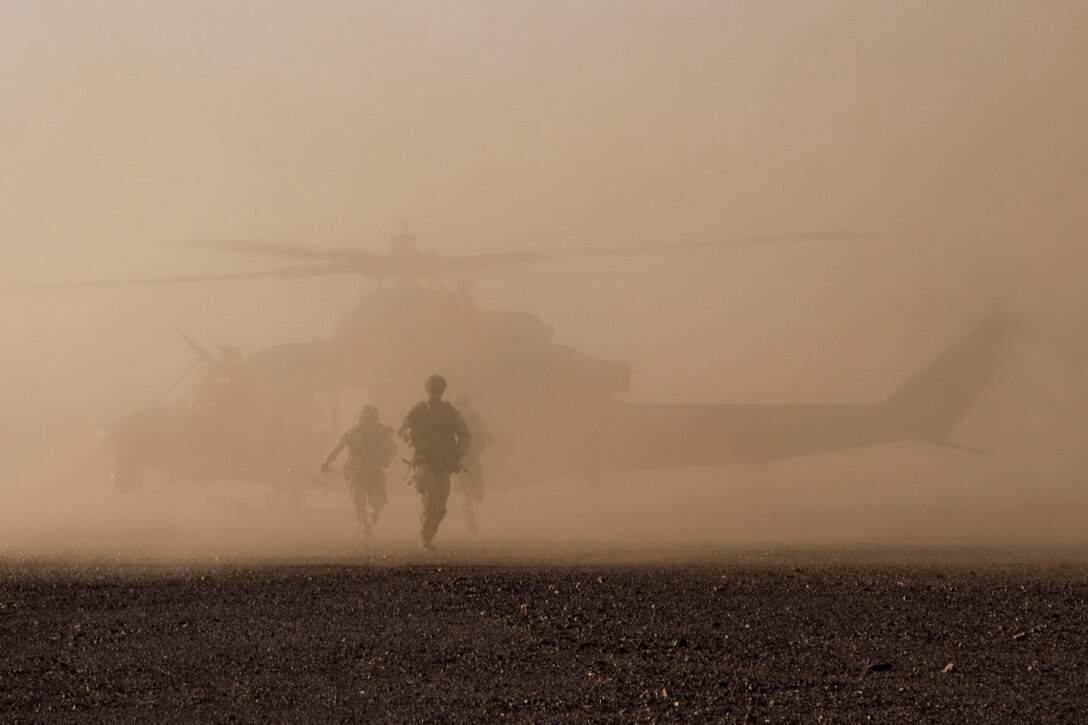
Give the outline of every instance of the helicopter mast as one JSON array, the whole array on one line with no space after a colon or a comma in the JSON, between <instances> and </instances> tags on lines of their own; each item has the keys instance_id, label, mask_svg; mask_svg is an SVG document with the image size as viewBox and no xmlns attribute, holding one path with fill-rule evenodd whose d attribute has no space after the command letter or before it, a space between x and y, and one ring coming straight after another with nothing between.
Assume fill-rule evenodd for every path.
<instances>
[{"instance_id":1,"label":"helicopter mast","mask_svg":"<svg viewBox=\"0 0 1088 725\"><path fill-rule=\"evenodd\" d=\"M417 237L411 233L408 220L406 219L402 221L401 232L390 237L390 254L400 268L399 277L401 286L405 286L409 283L410 277L411 260L417 255L416 245Z\"/></svg>"}]
</instances>

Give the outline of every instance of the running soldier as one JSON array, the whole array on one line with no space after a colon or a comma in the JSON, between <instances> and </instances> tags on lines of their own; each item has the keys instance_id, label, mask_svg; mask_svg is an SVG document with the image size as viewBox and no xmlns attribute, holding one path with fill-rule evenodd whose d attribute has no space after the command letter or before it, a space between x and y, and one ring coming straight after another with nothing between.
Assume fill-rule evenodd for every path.
<instances>
[{"instance_id":1,"label":"running soldier","mask_svg":"<svg viewBox=\"0 0 1088 725\"><path fill-rule=\"evenodd\" d=\"M399 431L400 436L412 446L411 482L422 497L420 544L423 549L434 550L433 539L446 512L446 506L450 491L450 475L461 469L460 461L467 451L471 437L464 418L453 405L441 399L448 384L440 375L431 375L424 384L429 399L419 403L409 411Z\"/></svg>"},{"instance_id":2,"label":"running soldier","mask_svg":"<svg viewBox=\"0 0 1088 725\"><path fill-rule=\"evenodd\" d=\"M484 491L484 477L480 456L483 450L492 440L490 432L476 411L471 408L471 402L468 396L462 395L457 398L456 407L462 414L466 422L471 438L463 460L460 474L455 478L458 491L463 495L462 508L464 512L468 529L474 535L478 534L478 527L475 514L475 504L482 502Z\"/></svg>"},{"instance_id":3,"label":"running soldier","mask_svg":"<svg viewBox=\"0 0 1088 725\"><path fill-rule=\"evenodd\" d=\"M393 439L393 430L379 422L377 409L368 405L361 412L357 424L343 435L338 444L329 451L320 470L326 474L344 447L348 447L348 455L343 470L343 474L348 483L362 535L369 538L372 534L371 523L377 524L381 511L387 502L384 470L396 456L397 446Z\"/></svg>"}]
</instances>

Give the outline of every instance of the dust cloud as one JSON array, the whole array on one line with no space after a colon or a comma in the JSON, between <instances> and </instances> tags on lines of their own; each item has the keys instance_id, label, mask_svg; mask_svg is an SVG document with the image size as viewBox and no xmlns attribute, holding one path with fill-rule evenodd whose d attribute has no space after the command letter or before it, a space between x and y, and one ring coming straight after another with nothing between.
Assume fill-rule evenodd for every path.
<instances>
[{"instance_id":1,"label":"dust cloud","mask_svg":"<svg viewBox=\"0 0 1088 725\"><path fill-rule=\"evenodd\" d=\"M1086 233L1088 229L1088 98L1081 89L1088 60L1088 7L1078 2L603 2L418 4L266 2L13 2L0 6L0 170L0 287L269 270L284 260L207 252L176 242L249 238L381 252L406 218L422 249L448 255L529 250L549 254L841 229L868 233L838 240L609 256L563 257L471 275L477 309L527 311L554 329L552 340L596 359L630 362L630 389L614 396L624 404L876 404L891 394L985 317L998 315L1012 325L997 354L1002 366L956 427L950 441L991 452L975 453L905 441L753 464L604 472L592 488L577 466L532 485L508 487L492 476L480 514L483 546L590 542L660 546L697 543L1085 545L1088 528L1088 431ZM123 494L109 485L113 458L101 439L124 416L161 398L194 358L177 329L208 347L235 346L246 356L277 344L331 339L373 281L342 276L0 293L0 555L107 553L156 556L296 555L356 546L353 516L342 482L312 483L301 506L268 500L267 487L224 480L200 486L150 471L143 490ZM419 507L397 463L389 473L390 503L378 540L411 542ZM438 542L468 540L456 496ZM416 398L400 393L382 417L393 425ZM565 439L547 439L562 470Z\"/></svg>"}]
</instances>

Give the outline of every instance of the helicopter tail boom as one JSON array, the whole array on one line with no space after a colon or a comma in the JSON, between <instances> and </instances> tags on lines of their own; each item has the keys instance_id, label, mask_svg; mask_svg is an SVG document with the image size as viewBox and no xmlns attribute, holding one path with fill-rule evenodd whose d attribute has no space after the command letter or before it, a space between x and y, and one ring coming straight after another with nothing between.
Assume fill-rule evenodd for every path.
<instances>
[{"instance_id":1,"label":"helicopter tail boom","mask_svg":"<svg viewBox=\"0 0 1088 725\"><path fill-rule=\"evenodd\" d=\"M994 349L1009 327L1002 319L991 318L983 320L949 349L920 371L878 406L891 426L904 437L938 445L949 445L952 432L976 401L1000 367Z\"/></svg>"},{"instance_id":2,"label":"helicopter tail boom","mask_svg":"<svg viewBox=\"0 0 1088 725\"><path fill-rule=\"evenodd\" d=\"M620 403L610 409L594 427L577 468L593 472L760 463L839 450L911 440L958 450L985 451L953 442L949 436L982 393L998 369L996 347L1007 327L1001 320L983 320L885 400L875 404L834 404L776 405Z\"/></svg>"}]
</instances>

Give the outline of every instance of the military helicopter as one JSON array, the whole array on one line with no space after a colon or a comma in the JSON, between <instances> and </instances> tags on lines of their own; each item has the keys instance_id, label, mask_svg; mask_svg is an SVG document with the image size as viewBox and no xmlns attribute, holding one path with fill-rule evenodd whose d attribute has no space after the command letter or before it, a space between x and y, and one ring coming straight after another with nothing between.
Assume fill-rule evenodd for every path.
<instances>
[{"instance_id":1,"label":"military helicopter","mask_svg":"<svg viewBox=\"0 0 1088 725\"><path fill-rule=\"evenodd\" d=\"M326 447L335 439L342 389L367 389L370 404L395 415L417 400L423 379L439 370L472 400L496 436L485 455L490 486L510 487L580 474L593 484L606 472L758 463L907 439L973 451L952 441L950 435L998 369L995 350L1006 328L999 319L986 319L881 403L870 405L771 405L631 403L616 398L630 388L629 363L596 359L552 340L552 328L530 313L482 310L476 307L467 281L453 289L415 284L414 280L464 274L500 265L525 264L562 256L645 253L727 246L780 244L857 237L852 231L729 239L675 246L638 246L553 255L523 252L459 256L420 252L406 226L384 253L253 240L223 240L198 244L215 250L292 259L296 264L259 272L147 278L12 288L20 290L345 275L400 279L400 284L367 292L329 340L281 345L256 352L246 358L230 347L215 355L186 337L198 359L187 392L169 405L161 400L118 421L108 437L116 458L114 484L125 491L140 487L143 469L156 469L172 477L205 483L220 480L258 481L295 494L315 484L314 474Z\"/></svg>"},{"instance_id":2,"label":"military helicopter","mask_svg":"<svg viewBox=\"0 0 1088 725\"><path fill-rule=\"evenodd\" d=\"M256 352L247 359L234 347L222 347L218 354L209 351L183 333L179 333L198 358L155 403L137 409L103 431L103 438L116 457L112 483L122 492L141 488L144 468L156 469L172 479L208 484L222 480L245 481L270 484L276 493L286 493L297 499L302 489L312 482L312 462L326 448L330 431L318 396L331 396L327 381L333 369L322 367L320 352L305 345L285 345ZM168 399L168 395L183 382L189 382L181 395Z\"/></svg>"}]
</instances>

